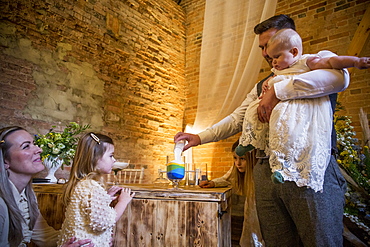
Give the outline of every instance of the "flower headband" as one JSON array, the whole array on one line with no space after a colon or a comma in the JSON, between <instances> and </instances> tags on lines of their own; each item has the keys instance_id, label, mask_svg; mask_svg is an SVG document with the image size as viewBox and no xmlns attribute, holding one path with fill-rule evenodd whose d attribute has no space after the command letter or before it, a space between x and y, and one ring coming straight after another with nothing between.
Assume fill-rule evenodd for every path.
<instances>
[{"instance_id":1,"label":"flower headband","mask_svg":"<svg viewBox=\"0 0 370 247\"><path fill-rule=\"evenodd\" d=\"M98 144L99 146L100 144L100 140L94 133L90 133L91 138L95 140Z\"/></svg>"}]
</instances>

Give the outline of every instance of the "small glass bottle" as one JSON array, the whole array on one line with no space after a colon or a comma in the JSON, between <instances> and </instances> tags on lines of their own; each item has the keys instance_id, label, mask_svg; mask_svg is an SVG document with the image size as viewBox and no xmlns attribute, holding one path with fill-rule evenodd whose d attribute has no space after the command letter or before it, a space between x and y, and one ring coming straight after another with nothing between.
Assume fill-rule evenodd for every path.
<instances>
[{"instance_id":1,"label":"small glass bottle","mask_svg":"<svg viewBox=\"0 0 370 247\"><path fill-rule=\"evenodd\" d=\"M169 180L163 177L163 173L161 169L158 169L158 178L156 178L154 182L153 181L155 187L167 188L170 182Z\"/></svg>"}]
</instances>

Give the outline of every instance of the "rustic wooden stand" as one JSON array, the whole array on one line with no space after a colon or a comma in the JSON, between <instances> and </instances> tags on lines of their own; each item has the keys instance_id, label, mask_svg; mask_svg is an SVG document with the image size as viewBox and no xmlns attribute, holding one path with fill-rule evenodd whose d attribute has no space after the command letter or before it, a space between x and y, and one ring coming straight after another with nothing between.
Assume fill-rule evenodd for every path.
<instances>
[{"instance_id":1,"label":"rustic wooden stand","mask_svg":"<svg viewBox=\"0 0 370 247\"><path fill-rule=\"evenodd\" d=\"M143 246L147 247L154 246L213 246L226 247L231 246L231 216L230 212L231 188L218 188L202 189L197 186L189 187L185 187L178 191L170 190L171 187L167 188L160 188L147 184L141 184L139 185L122 185L132 189L136 194L134 198L116 225L114 241L114 246ZM63 192L62 185L54 185L56 184L44 185L34 184L34 189L38 198L41 212L51 226L60 229L64 217L61 205L61 196Z\"/></svg>"}]
</instances>

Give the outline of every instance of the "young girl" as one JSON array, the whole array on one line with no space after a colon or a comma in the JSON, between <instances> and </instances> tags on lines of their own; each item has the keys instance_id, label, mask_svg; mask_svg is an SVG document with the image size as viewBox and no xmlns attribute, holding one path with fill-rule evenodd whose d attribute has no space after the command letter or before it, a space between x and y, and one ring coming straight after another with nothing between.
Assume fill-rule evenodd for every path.
<instances>
[{"instance_id":1,"label":"young girl","mask_svg":"<svg viewBox=\"0 0 370 247\"><path fill-rule=\"evenodd\" d=\"M243 125L245 130L239 139L245 151L255 148L263 150L269 157L274 182L294 181L299 187L308 186L316 191L322 191L325 171L330 159L331 151L332 116L331 103L328 96L310 99L299 99L283 101L276 105L271 115L269 124L261 123L257 116L257 110L259 99L250 104L245 115L247 118ZM267 81L268 85L264 85L264 89L271 87L277 82L287 78L292 78L296 75L316 69L341 69L351 67L362 69L370 67L370 58L366 57L342 56L336 56L328 58L322 58L315 55L302 55L302 41L298 33L291 29L284 29L277 32L268 42L266 52L272 59L272 71L276 76ZM320 90L318 87L312 90Z\"/></svg>"},{"instance_id":2,"label":"young girl","mask_svg":"<svg viewBox=\"0 0 370 247\"><path fill-rule=\"evenodd\" d=\"M103 174L110 174L112 167L116 160L113 156L114 152L114 145L112 139L107 136L101 134L87 133L79 141L64 196L64 201L67 206L64 223L63 223L59 240L59 245L72 236L81 239L89 238L97 246L102 247L111 245L113 230L115 224L120 218L129 203L132 199L134 195L129 188L121 188L114 185L106 192ZM118 201L114 208L110 206L111 202L117 198ZM115 196L119 191L120 195Z\"/></svg>"},{"instance_id":3,"label":"young girl","mask_svg":"<svg viewBox=\"0 0 370 247\"><path fill-rule=\"evenodd\" d=\"M235 152L236 147L240 144L238 140L232 145L233 158L234 162L232 168L223 176L219 178L216 178L210 181L201 181L199 186L203 188L222 187L226 187L231 184L233 189L233 193L247 197L246 198L244 208L244 218L242 234L240 240L240 247L256 247L263 246L262 238L258 219L256 209L254 191L253 173L253 168L257 161L255 152L248 152L241 156L238 156Z\"/></svg>"}]
</instances>

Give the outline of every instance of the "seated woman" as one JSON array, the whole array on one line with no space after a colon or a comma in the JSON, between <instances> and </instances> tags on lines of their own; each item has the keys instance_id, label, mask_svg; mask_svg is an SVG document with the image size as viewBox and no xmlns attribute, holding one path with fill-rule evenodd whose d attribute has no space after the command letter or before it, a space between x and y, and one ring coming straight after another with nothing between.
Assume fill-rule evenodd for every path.
<instances>
[{"instance_id":1,"label":"seated woman","mask_svg":"<svg viewBox=\"0 0 370 247\"><path fill-rule=\"evenodd\" d=\"M21 127L9 127L0 129L0 240L1 246L25 246L32 241L37 245L45 247L50 246L56 246L57 239L59 232L48 225L42 216L39 211L36 197L32 187L31 177L44 169L40 156L42 150L34 144L33 136ZM62 246L66 247L93 246L90 240L83 240L75 242L73 237Z\"/></svg>"},{"instance_id":2,"label":"seated woman","mask_svg":"<svg viewBox=\"0 0 370 247\"><path fill-rule=\"evenodd\" d=\"M256 210L254 191L253 173L253 168L257 161L255 151L247 152L243 156L238 156L235 151L236 147L240 144L237 140L232 147L233 156L234 160L233 165L229 171L223 176L219 178L216 178L210 181L201 181L199 186L203 188L220 187L226 187L231 185L233 189L233 193L247 197L246 198L244 208L244 216L243 229L240 241L240 246L242 247L263 246L263 242Z\"/></svg>"}]
</instances>

